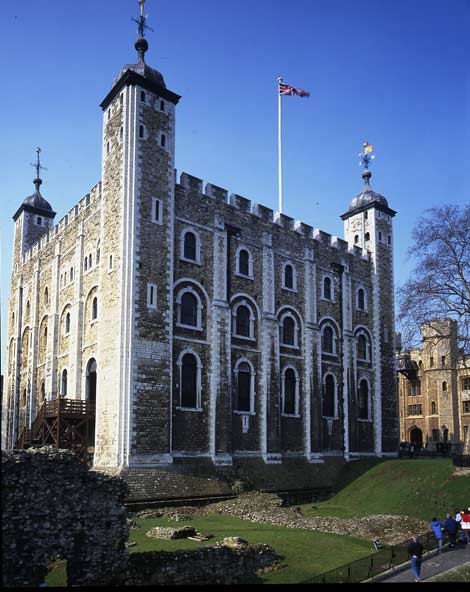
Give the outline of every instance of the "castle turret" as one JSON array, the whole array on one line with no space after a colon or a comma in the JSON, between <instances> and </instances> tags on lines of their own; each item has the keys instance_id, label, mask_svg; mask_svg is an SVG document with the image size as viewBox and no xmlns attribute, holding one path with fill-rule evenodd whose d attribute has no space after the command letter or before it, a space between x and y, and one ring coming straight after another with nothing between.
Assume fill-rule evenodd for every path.
<instances>
[{"instance_id":1,"label":"castle turret","mask_svg":"<svg viewBox=\"0 0 470 592\"><path fill-rule=\"evenodd\" d=\"M397 451L399 429L395 371L395 362L394 339L395 333L394 310L393 249L393 234L392 219L397 213L389 207L387 199L372 189L370 183L372 174L369 169L370 161L374 158L371 145L364 141L364 152L360 155L365 169L362 176L366 187L352 200L349 210L343 215L345 239L351 247L355 245L369 252L372 261L373 309L374 326L373 337L375 380L372 412L375 426L375 453L378 454Z\"/></svg>"},{"instance_id":2,"label":"castle turret","mask_svg":"<svg viewBox=\"0 0 470 592\"><path fill-rule=\"evenodd\" d=\"M102 328L98 343L96 464L100 466L153 465L171 461L172 319L173 250L175 107L181 97L167 89L163 75L145 62L148 43L144 36L146 27L142 1L140 17L137 21L139 36L135 43L137 62L123 67L102 104L103 114L102 202L101 223L102 232L101 251L104 263L100 277Z\"/></svg>"},{"instance_id":3,"label":"castle turret","mask_svg":"<svg viewBox=\"0 0 470 592\"><path fill-rule=\"evenodd\" d=\"M33 182L35 187L34 193L26 198L13 216L15 223L15 234L14 243L15 257L21 256L47 232L53 224L53 221L56 214L53 210L49 202L41 195L40 188L42 181L40 177L40 155L41 149L37 147L37 163L34 165L37 170L37 175Z\"/></svg>"}]
</instances>

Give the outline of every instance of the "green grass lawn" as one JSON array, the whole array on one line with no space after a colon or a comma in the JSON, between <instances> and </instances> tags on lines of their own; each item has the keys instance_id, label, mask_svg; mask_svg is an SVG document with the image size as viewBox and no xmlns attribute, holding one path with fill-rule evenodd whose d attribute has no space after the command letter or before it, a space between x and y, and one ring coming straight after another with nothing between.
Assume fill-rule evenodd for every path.
<instances>
[{"instance_id":1,"label":"green grass lawn","mask_svg":"<svg viewBox=\"0 0 470 592\"><path fill-rule=\"evenodd\" d=\"M453 466L451 459L400 459L390 460L368 459L351 462L345 467L336 488L338 493L329 500L313 505L308 503L302 507L304 513L308 515L353 517L374 514L391 514L406 515L429 520L435 515L445 518L446 512L470 506L470 476L453 477Z\"/></svg>"},{"instance_id":2,"label":"green grass lawn","mask_svg":"<svg viewBox=\"0 0 470 592\"><path fill-rule=\"evenodd\" d=\"M310 576L341 565L370 554L374 549L369 542L353 538L299 529L291 529L259 524L248 521L214 515L205 519L177 522L165 518L151 519L134 519L139 528L131 530L130 541L138 543L129 549L131 553L149 551L172 551L180 549L195 549L200 546L211 545L227 536L239 536L251 543L269 544L282 558L283 568L273 572L251 579L245 583L276 584L299 583ZM146 532L156 526L176 526L192 525L200 532L211 534L215 537L205 542L185 540L159 540L147 537ZM65 562L57 562L47 577L48 586L64 586L66 581Z\"/></svg>"}]
</instances>

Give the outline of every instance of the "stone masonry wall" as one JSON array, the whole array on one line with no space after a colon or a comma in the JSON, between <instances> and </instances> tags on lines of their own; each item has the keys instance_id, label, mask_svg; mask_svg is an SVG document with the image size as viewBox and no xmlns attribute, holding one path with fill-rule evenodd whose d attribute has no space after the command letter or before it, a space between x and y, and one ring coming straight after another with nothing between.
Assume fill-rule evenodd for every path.
<instances>
[{"instance_id":1,"label":"stone masonry wall","mask_svg":"<svg viewBox=\"0 0 470 592\"><path fill-rule=\"evenodd\" d=\"M57 558L67 559L68 585L80 586L106 584L126 566L127 558L126 543L129 533L123 501L128 489L120 478L112 478L90 471L80 464L76 456L67 451L44 448L25 451L2 452L2 582L5 587L37 587L43 582L48 570L48 564Z\"/></svg>"}]
</instances>

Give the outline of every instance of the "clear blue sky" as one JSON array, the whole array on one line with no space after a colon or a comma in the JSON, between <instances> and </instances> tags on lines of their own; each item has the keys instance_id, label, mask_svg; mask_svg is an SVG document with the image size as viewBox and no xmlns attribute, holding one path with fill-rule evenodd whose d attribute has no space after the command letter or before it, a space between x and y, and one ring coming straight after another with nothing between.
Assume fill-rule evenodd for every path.
<instances>
[{"instance_id":1,"label":"clear blue sky","mask_svg":"<svg viewBox=\"0 0 470 592\"><path fill-rule=\"evenodd\" d=\"M150 27L147 62L163 72L168 88L183 96L177 110L176 161L178 172L185 171L276 209L277 199L277 77L311 92L310 98L287 97L284 101L284 135L285 213L334 235L343 236L341 216L362 186L358 154L365 138L375 146L372 186L388 198L390 206L399 212L395 220L395 283L404 283L411 266L405 259L413 223L425 208L446 203L470 202L470 85L469 76L470 0L208 0L146 0ZM33 189L35 147L43 148L43 194L58 212L57 221L101 178L101 102L122 65L135 61L136 26L130 18L138 15L137 0L3 1L1 6L0 61L3 78L0 89L1 241L2 353L6 342L5 327L11 268L12 214Z\"/></svg>"}]
</instances>

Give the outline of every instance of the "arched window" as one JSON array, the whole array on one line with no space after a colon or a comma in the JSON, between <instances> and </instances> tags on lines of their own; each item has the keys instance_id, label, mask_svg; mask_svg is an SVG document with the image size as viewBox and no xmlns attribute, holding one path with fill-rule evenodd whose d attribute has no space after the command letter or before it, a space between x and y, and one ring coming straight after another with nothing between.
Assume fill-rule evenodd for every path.
<instances>
[{"instance_id":1,"label":"arched window","mask_svg":"<svg viewBox=\"0 0 470 592\"><path fill-rule=\"evenodd\" d=\"M322 334L322 340L321 344L322 352L329 354L336 354L336 344L335 333L333 329L330 325L326 325L323 329Z\"/></svg>"},{"instance_id":2,"label":"arched window","mask_svg":"<svg viewBox=\"0 0 470 592\"><path fill-rule=\"evenodd\" d=\"M26 320L29 320L30 314L30 303L28 299L26 306Z\"/></svg>"},{"instance_id":3,"label":"arched window","mask_svg":"<svg viewBox=\"0 0 470 592\"><path fill-rule=\"evenodd\" d=\"M437 413L437 407L435 402L433 400L431 403L431 414L434 415Z\"/></svg>"},{"instance_id":4,"label":"arched window","mask_svg":"<svg viewBox=\"0 0 470 592\"><path fill-rule=\"evenodd\" d=\"M193 355L188 353L183 356L181 363L181 382L180 395L181 407L188 408L198 408L198 365L196 357Z\"/></svg>"},{"instance_id":5,"label":"arched window","mask_svg":"<svg viewBox=\"0 0 470 592\"><path fill-rule=\"evenodd\" d=\"M186 232L184 236L184 248L183 250L184 258L193 261L197 261L197 249L196 236L191 232Z\"/></svg>"},{"instance_id":6,"label":"arched window","mask_svg":"<svg viewBox=\"0 0 470 592\"><path fill-rule=\"evenodd\" d=\"M84 271L86 272L88 268L88 259L85 255L84 264Z\"/></svg>"},{"instance_id":7,"label":"arched window","mask_svg":"<svg viewBox=\"0 0 470 592\"><path fill-rule=\"evenodd\" d=\"M74 278L74 271L73 267L71 268L70 269L70 282L73 282Z\"/></svg>"},{"instance_id":8,"label":"arched window","mask_svg":"<svg viewBox=\"0 0 470 592\"><path fill-rule=\"evenodd\" d=\"M95 359L91 358L87 363L86 372L86 400L92 403L96 403L97 381L97 364Z\"/></svg>"},{"instance_id":9,"label":"arched window","mask_svg":"<svg viewBox=\"0 0 470 592\"><path fill-rule=\"evenodd\" d=\"M93 258L92 260L92 254L89 254L88 261L88 265L91 270L92 267Z\"/></svg>"},{"instance_id":10,"label":"arched window","mask_svg":"<svg viewBox=\"0 0 470 592\"><path fill-rule=\"evenodd\" d=\"M365 310L365 293L364 289L360 288L357 293L357 308L360 310Z\"/></svg>"},{"instance_id":11,"label":"arched window","mask_svg":"<svg viewBox=\"0 0 470 592\"><path fill-rule=\"evenodd\" d=\"M45 398L45 384L44 379L41 383L40 392L40 396L39 403L41 404L44 402Z\"/></svg>"},{"instance_id":12,"label":"arched window","mask_svg":"<svg viewBox=\"0 0 470 592\"><path fill-rule=\"evenodd\" d=\"M65 397L66 395L67 397L67 384L68 374L66 369L65 368L62 372L61 383L61 392L60 394Z\"/></svg>"},{"instance_id":13,"label":"arched window","mask_svg":"<svg viewBox=\"0 0 470 592\"><path fill-rule=\"evenodd\" d=\"M67 312L65 318L65 333L66 335L70 333L70 321L71 319L70 314L71 313Z\"/></svg>"},{"instance_id":14,"label":"arched window","mask_svg":"<svg viewBox=\"0 0 470 592\"><path fill-rule=\"evenodd\" d=\"M181 324L194 327L198 326L198 301L196 297L193 293L189 292L185 292L182 296L181 301L181 315L180 320Z\"/></svg>"},{"instance_id":15,"label":"arched window","mask_svg":"<svg viewBox=\"0 0 470 592\"><path fill-rule=\"evenodd\" d=\"M447 391L447 383L448 382L444 381L442 383L442 391L445 392Z\"/></svg>"},{"instance_id":16,"label":"arched window","mask_svg":"<svg viewBox=\"0 0 470 592\"><path fill-rule=\"evenodd\" d=\"M96 296L94 299L93 297L92 305L91 318L92 320L96 320L98 316L98 300Z\"/></svg>"},{"instance_id":17,"label":"arched window","mask_svg":"<svg viewBox=\"0 0 470 592\"><path fill-rule=\"evenodd\" d=\"M44 291L44 303L46 306L49 302L49 294L47 286Z\"/></svg>"},{"instance_id":18,"label":"arched window","mask_svg":"<svg viewBox=\"0 0 470 592\"><path fill-rule=\"evenodd\" d=\"M327 277L325 277L323 283L323 298L328 300L332 300L332 285L331 278Z\"/></svg>"},{"instance_id":19,"label":"arched window","mask_svg":"<svg viewBox=\"0 0 470 592\"><path fill-rule=\"evenodd\" d=\"M323 397L323 408L322 413L324 417L335 417L335 410L336 388L335 380L333 374L327 374L324 380L323 390L324 388Z\"/></svg>"},{"instance_id":20,"label":"arched window","mask_svg":"<svg viewBox=\"0 0 470 592\"><path fill-rule=\"evenodd\" d=\"M284 267L284 287L288 289L293 290L295 289L295 271L292 265L288 264Z\"/></svg>"},{"instance_id":21,"label":"arched window","mask_svg":"<svg viewBox=\"0 0 470 592\"><path fill-rule=\"evenodd\" d=\"M252 412L252 374L250 365L246 362L241 362L236 369L237 398L235 408L236 411L245 412Z\"/></svg>"},{"instance_id":22,"label":"arched window","mask_svg":"<svg viewBox=\"0 0 470 592\"><path fill-rule=\"evenodd\" d=\"M250 256L249 252L245 249L241 249L238 254L238 270L239 274L250 277Z\"/></svg>"},{"instance_id":23,"label":"arched window","mask_svg":"<svg viewBox=\"0 0 470 592\"><path fill-rule=\"evenodd\" d=\"M251 312L249 308L245 305L241 305L237 307L236 314L236 319L235 334L238 336L247 337L251 337L250 326L250 322Z\"/></svg>"},{"instance_id":24,"label":"arched window","mask_svg":"<svg viewBox=\"0 0 470 592\"><path fill-rule=\"evenodd\" d=\"M292 368L288 368L284 371L283 380L284 381L282 392L283 392L282 411L283 415L298 415L298 390L297 377L295 372Z\"/></svg>"},{"instance_id":25,"label":"arched window","mask_svg":"<svg viewBox=\"0 0 470 592\"><path fill-rule=\"evenodd\" d=\"M369 345L368 340L365 334L362 333L357 336L357 357L359 360L363 360L370 361L370 356Z\"/></svg>"},{"instance_id":26,"label":"arched window","mask_svg":"<svg viewBox=\"0 0 470 592\"><path fill-rule=\"evenodd\" d=\"M367 380L363 379L359 382L358 405L358 419L369 419L369 386Z\"/></svg>"},{"instance_id":27,"label":"arched window","mask_svg":"<svg viewBox=\"0 0 470 592\"><path fill-rule=\"evenodd\" d=\"M355 235L354 238L354 244L358 244L359 242L359 235Z\"/></svg>"},{"instance_id":28,"label":"arched window","mask_svg":"<svg viewBox=\"0 0 470 592\"><path fill-rule=\"evenodd\" d=\"M370 233L368 232L366 233L365 234L365 242L368 242L370 239Z\"/></svg>"},{"instance_id":29,"label":"arched window","mask_svg":"<svg viewBox=\"0 0 470 592\"><path fill-rule=\"evenodd\" d=\"M297 343L296 335L297 331L296 323L293 317L289 316L285 316L282 322L281 340L281 344L284 345L296 347Z\"/></svg>"}]
</instances>

